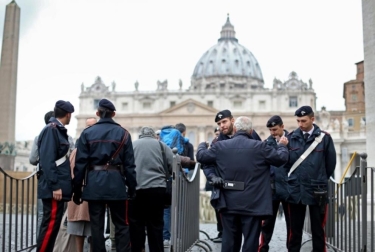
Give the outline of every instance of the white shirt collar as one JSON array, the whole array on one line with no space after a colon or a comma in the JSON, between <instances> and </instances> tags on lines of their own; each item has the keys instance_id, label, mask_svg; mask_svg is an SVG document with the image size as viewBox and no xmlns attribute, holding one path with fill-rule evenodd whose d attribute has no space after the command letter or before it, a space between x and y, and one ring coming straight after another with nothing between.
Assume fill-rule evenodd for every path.
<instances>
[{"instance_id":1,"label":"white shirt collar","mask_svg":"<svg viewBox=\"0 0 375 252\"><path fill-rule=\"evenodd\" d=\"M307 132L303 131L303 136L305 133L309 133L309 138L311 136L314 130L314 124L311 130Z\"/></svg>"},{"instance_id":2,"label":"white shirt collar","mask_svg":"<svg viewBox=\"0 0 375 252\"><path fill-rule=\"evenodd\" d=\"M61 125L65 126L60 120L56 118L56 119Z\"/></svg>"}]
</instances>

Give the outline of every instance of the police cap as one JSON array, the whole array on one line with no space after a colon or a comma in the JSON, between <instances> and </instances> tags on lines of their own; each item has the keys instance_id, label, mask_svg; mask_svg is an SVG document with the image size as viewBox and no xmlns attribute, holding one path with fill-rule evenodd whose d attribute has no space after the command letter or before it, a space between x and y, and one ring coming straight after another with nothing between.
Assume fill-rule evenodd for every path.
<instances>
[{"instance_id":1,"label":"police cap","mask_svg":"<svg viewBox=\"0 0 375 252\"><path fill-rule=\"evenodd\" d=\"M73 113L74 111L74 106L68 101L58 100L55 105L55 107L63 110L69 113Z\"/></svg>"},{"instance_id":2,"label":"police cap","mask_svg":"<svg viewBox=\"0 0 375 252\"><path fill-rule=\"evenodd\" d=\"M218 112L215 118L215 122L217 122L225 118L231 117L232 115L230 111L228 110L225 110Z\"/></svg>"},{"instance_id":3,"label":"police cap","mask_svg":"<svg viewBox=\"0 0 375 252\"><path fill-rule=\"evenodd\" d=\"M276 115L275 115L271 117L268 121L266 125L266 127L273 127L277 125L283 125L283 122L280 116Z\"/></svg>"},{"instance_id":4,"label":"police cap","mask_svg":"<svg viewBox=\"0 0 375 252\"><path fill-rule=\"evenodd\" d=\"M295 111L295 116L300 117L306 116L312 113L313 113L313 111L311 107L309 106L303 106L301 107Z\"/></svg>"},{"instance_id":5,"label":"police cap","mask_svg":"<svg viewBox=\"0 0 375 252\"><path fill-rule=\"evenodd\" d=\"M115 107L112 102L106 99L101 99L99 102L99 107L102 107L110 110L111 111L116 111Z\"/></svg>"}]
</instances>

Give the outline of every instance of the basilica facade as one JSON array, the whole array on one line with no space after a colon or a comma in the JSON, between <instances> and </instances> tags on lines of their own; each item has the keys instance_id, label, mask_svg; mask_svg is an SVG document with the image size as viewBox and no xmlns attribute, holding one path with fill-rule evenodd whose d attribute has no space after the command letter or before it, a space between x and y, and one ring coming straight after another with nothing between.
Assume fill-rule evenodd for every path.
<instances>
[{"instance_id":1,"label":"basilica facade","mask_svg":"<svg viewBox=\"0 0 375 252\"><path fill-rule=\"evenodd\" d=\"M168 81L157 82L154 90L140 91L138 81L134 85L134 90L130 92L117 91L115 83L108 85L98 76L92 85L87 87L83 85L79 96L80 106L76 136L80 135L85 126L86 118L94 115L100 99L105 98L109 99L114 103L117 110L115 119L131 133L133 139L137 139L140 127L149 126L158 129L166 125L174 125L181 122L187 126L187 136L195 147L200 142L213 139L214 119L217 112L224 109L229 109L235 117L240 116L247 116L251 118L255 129L264 140L269 134L266 125L267 120L276 113L282 117L288 130L296 128L294 112L299 106L308 105L315 109L316 94L313 89L312 80L305 82L298 77L297 73L291 72L287 81L282 81L275 79L271 88L266 88L260 66L253 53L244 46L238 43L234 28L228 17L226 22L222 28L220 37L216 43L204 53L192 69L191 84L186 88L181 81L177 90L168 89Z\"/></svg>"}]
</instances>

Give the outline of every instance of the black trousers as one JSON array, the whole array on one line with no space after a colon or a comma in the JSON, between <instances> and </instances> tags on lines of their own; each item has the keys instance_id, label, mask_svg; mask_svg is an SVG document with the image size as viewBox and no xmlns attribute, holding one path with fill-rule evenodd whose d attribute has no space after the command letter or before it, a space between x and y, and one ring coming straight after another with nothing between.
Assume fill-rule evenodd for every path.
<instances>
[{"instance_id":1,"label":"black trousers","mask_svg":"<svg viewBox=\"0 0 375 252\"><path fill-rule=\"evenodd\" d=\"M151 188L149 189L136 190L136 198L132 201L129 202L130 231L130 235L132 247L132 252L141 252L145 242L145 229L147 229L147 233L149 248L149 252L164 252L163 241L163 227L164 223L163 219L164 211L164 205L163 198L166 188Z\"/></svg>"},{"instance_id":2,"label":"black trousers","mask_svg":"<svg viewBox=\"0 0 375 252\"><path fill-rule=\"evenodd\" d=\"M131 252L130 243L129 229L128 218L128 201L124 200L120 200L118 201L88 201L89 210L91 226L91 247L93 252L106 252L104 233L105 211L107 204L110 210L112 221L115 226L115 236L116 252Z\"/></svg>"},{"instance_id":3,"label":"black trousers","mask_svg":"<svg viewBox=\"0 0 375 252\"><path fill-rule=\"evenodd\" d=\"M273 233L275 225L276 219L280 204L281 202L284 212L285 213L287 213L288 209L287 205L289 204L285 202L280 200L274 200L272 204L273 204L273 215L266 219L262 222L261 235L260 239L259 252L268 252L269 250L269 244L271 240ZM286 237L286 248L288 248L288 241L290 225L289 222L289 215L285 214L285 217L287 234Z\"/></svg>"},{"instance_id":4,"label":"black trousers","mask_svg":"<svg viewBox=\"0 0 375 252\"><path fill-rule=\"evenodd\" d=\"M215 213L217 221L217 231L219 232L219 236L223 235L222 234L223 228L222 223L221 216L218 210L216 209L215 208Z\"/></svg>"},{"instance_id":5,"label":"black trousers","mask_svg":"<svg viewBox=\"0 0 375 252\"><path fill-rule=\"evenodd\" d=\"M39 234L37 238L37 252L52 252L54 247L55 241L59 231L60 226L64 212L64 201L57 201L53 199L42 199L43 205L43 215L41 225L39 229Z\"/></svg>"},{"instance_id":6,"label":"black trousers","mask_svg":"<svg viewBox=\"0 0 375 252\"><path fill-rule=\"evenodd\" d=\"M296 204L288 203L288 212L290 220L290 231L288 245L288 252L299 252L301 247L303 228L306 210L306 205L300 204ZM325 214L321 214L319 205L309 205L310 219L312 235L312 242L313 248L312 252L326 252L325 239L325 233L324 229L326 222L327 205L326 207Z\"/></svg>"},{"instance_id":7,"label":"black trousers","mask_svg":"<svg viewBox=\"0 0 375 252\"><path fill-rule=\"evenodd\" d=\"M237 252L241 251L242 235L244 236L244 242L242 247L242 251L256 252L258 250L259 242L259 238L261 227L261 218L257 216L252 216L236 214L222 213L221 212L223 228L222 245L222 252Z\"/></svg>"}]
</instances>

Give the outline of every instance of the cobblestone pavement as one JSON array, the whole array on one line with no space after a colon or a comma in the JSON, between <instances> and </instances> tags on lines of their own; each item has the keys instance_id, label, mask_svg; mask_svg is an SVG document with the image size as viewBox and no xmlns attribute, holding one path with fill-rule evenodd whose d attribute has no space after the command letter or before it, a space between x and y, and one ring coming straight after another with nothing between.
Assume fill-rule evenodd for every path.
<instances>
[{"instance_id":1,"label":"cobblestone pavement","mask_svg":"<svg viewBox=\"0 0 375 252\"><path fill-rule=\"evenodd\" d=\"M204 251L221 252L221 243L214 243L209 239L217 236L216 224L207 224L201 223L200 226L201 233L200 234L200 238L204 243L203 245L208 248L207 243L211 249L209 250L205 250L196 246L190 251L195 252ZM286 230L284 217L280 219L277 219L273 236L270 244L270 248L269 252L282 252L287 251L285 246L286 240ZM304 233L303 236L303 245L300 251L303 252L308 252L312 251L311 243L309 235ZM109 238L106 242L107 251L111 251L111 242ZM89 250L86 242L84 252L90 251ZM165 248L165 252L169 252L169 248ZM335 250L328 249L329 252L333 251ZM148 249L146 245L146 252L148 252ZM35 249L31 251L36 251Z\"/></svg>"}]
</instances>

